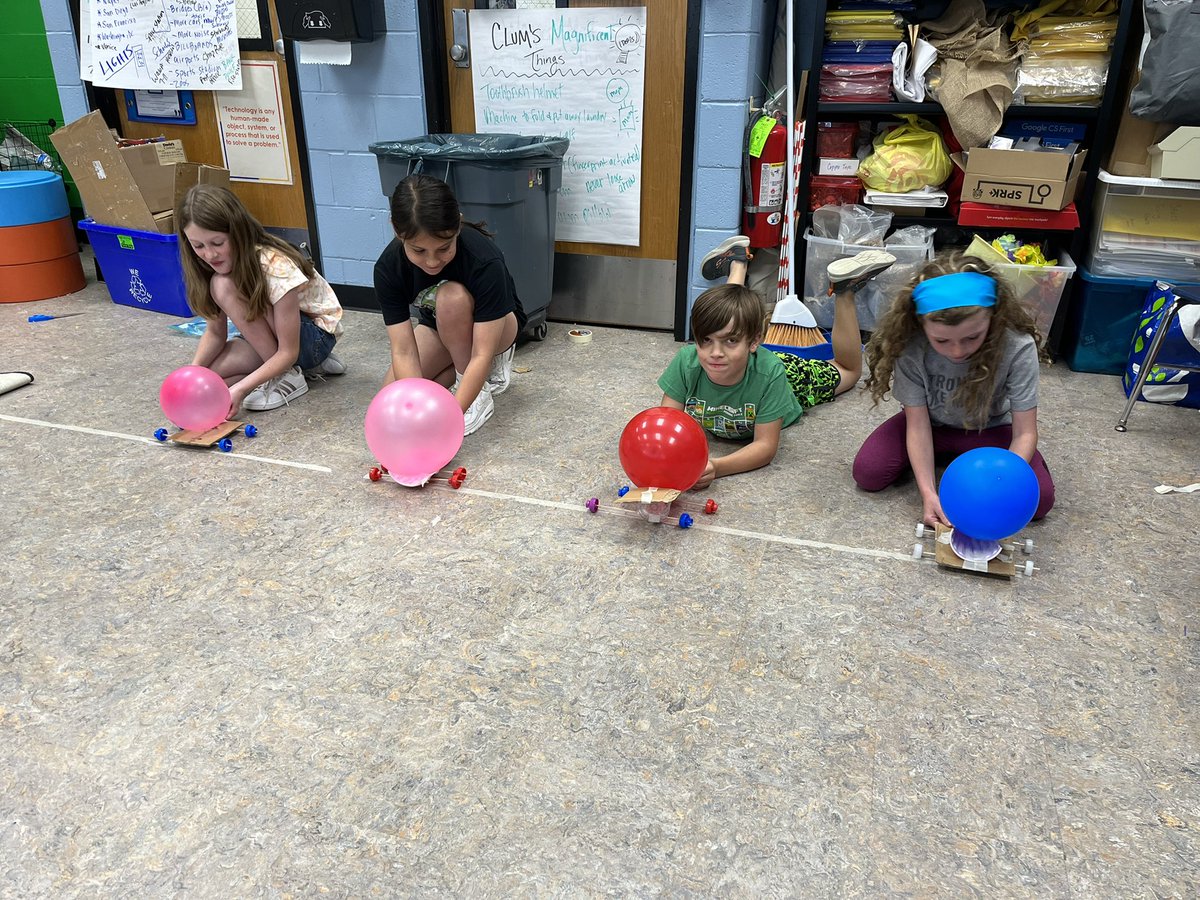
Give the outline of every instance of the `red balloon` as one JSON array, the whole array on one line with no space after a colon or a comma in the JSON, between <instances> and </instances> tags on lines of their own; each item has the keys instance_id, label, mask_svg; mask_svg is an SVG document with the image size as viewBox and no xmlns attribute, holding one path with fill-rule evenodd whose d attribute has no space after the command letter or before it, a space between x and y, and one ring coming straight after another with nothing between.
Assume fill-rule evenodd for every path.
<instances>
[{"instance_id":1,"label":"red balloon","mask_svg":"<svg viewBox=\"0 0 1200 900\"><path fill-rule=\"evenodd\" d=\"M689 490L703 474L708 461L707 439L701 426L685 412L667 407L656 407L644 411L633 417L622 432L619 443L619 457L623 468L636 487Z\"/></svg>"}]
</instances>

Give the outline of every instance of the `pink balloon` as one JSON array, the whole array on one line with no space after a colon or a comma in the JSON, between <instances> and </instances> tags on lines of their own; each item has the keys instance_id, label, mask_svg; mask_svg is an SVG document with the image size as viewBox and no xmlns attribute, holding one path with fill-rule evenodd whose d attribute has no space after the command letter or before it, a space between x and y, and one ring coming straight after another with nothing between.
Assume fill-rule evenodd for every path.
<instances>
[{"instance_id":1,"label":"pink balloon","mask_svg":"<svg viewBox=\"0 0 1200 900\"><path fill-rule=\"evenodd\" d=\"M205 431L225 421L231 404L230 391L221 377L214 371L206 367L189 365L177 369L165 378L160 389L159 399L162 410L171 422L181 428L199 431Z\"/></svg>"},{"instance_id":2,"label":"pink balloon","mask_svg":"<svg viewBox=\"0 0 1200 900\"><path fill-rule=\"evenodd\" d=\"M464 440L464 416L458 402L448 390L435 382L419 378L396 380L382 388L369 405L365 418L365 437L371 451L397 482L411 486L421 485L454 458Z\"/></svg>"}]
</instances>

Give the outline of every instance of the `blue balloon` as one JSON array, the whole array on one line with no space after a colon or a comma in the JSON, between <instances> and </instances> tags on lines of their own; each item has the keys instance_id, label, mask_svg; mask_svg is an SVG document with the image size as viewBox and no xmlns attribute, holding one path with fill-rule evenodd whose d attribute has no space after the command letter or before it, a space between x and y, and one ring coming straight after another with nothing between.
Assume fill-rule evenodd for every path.
<instances>
[{"instance_id":1,"label":"blue balloon","mask_svg":"<svg viewBox=\"0 0 1200 900\"><path fill-rule=\"evenodd\" d=\"M1000 540L1016 534L1029 523L1035 512L1041 495L1036 475L1024 458L1006 449L986 447L971 450L954 459L944 472L939 488L939 497L943 511L953 526L964 534L983 540Z\"/></svg>"}]
</instances>

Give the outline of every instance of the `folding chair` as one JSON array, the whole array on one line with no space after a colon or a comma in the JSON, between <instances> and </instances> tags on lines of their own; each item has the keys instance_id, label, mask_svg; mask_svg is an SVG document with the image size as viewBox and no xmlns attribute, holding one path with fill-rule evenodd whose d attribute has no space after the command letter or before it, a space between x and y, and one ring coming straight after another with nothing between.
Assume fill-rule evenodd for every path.
<instances>
[{"instance_id":1,"label":"folding chair","mask_svg":"<svg viewBox=\"0 0 1200 900\"><path fill-rule=\"evenodd\" d=\"M1166 315L1155 333L1122 413L1115 428L1119 432L1127 432L1126 423L1149 375L1157 360L1158 353L1171 325L1175 320L1181 307L1191 305L1200 304L1200 287L1171 287L1172 299ZM1175 369L1200 372L1200 366L1171 362L1170 366Z\"/></svg>"}]
</instances>

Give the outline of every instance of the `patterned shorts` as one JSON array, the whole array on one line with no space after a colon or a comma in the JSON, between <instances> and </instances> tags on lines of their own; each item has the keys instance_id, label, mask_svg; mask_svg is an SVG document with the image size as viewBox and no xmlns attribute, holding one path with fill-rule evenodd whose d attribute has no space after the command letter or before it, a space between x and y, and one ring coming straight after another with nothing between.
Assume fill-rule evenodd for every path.
<instances>
[{"instance_id":1,"label":"patterned shorts","mask_svg":"<svg viewBox=\"0 0 1200 900\"><path fill-rule=\"evenodd\" d=\"M830 361L804 358L785 352L774 351L784 366L788 382L802 408L806 410L823 403L832 402L841 377L837 368Z\"/></svg>"}]
</instances>

